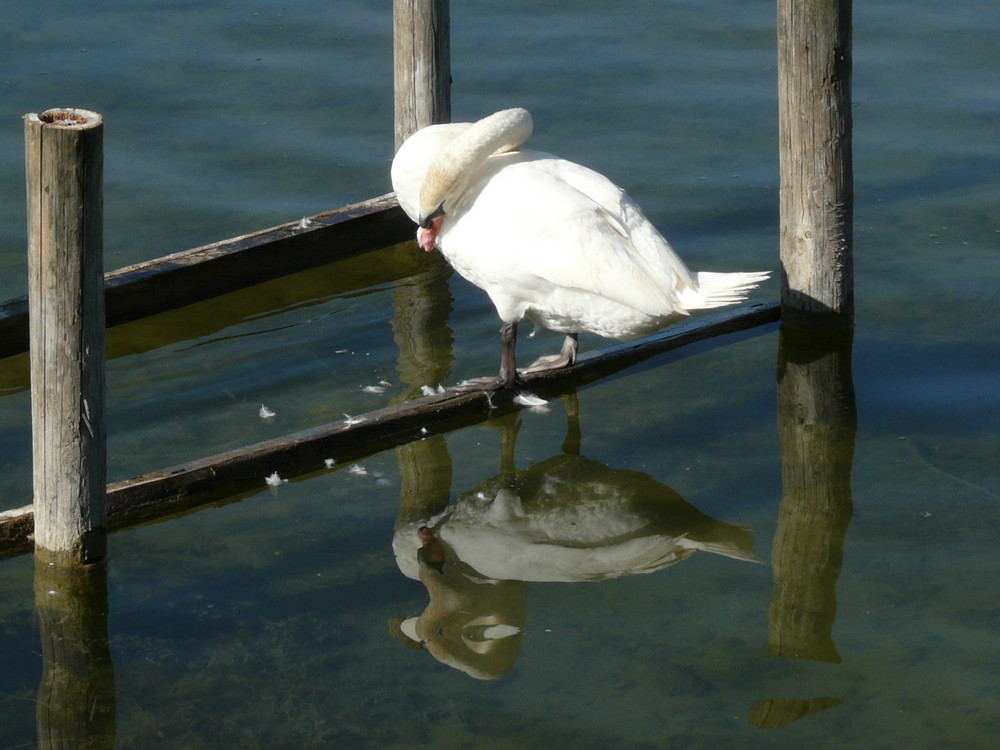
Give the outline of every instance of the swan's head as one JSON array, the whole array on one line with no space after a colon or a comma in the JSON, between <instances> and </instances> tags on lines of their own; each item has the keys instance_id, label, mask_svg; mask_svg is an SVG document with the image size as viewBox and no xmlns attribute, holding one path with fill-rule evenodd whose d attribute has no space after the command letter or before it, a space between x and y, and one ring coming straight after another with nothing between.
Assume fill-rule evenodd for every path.
<instances>
[{"instance_id":1,"label":"swan's head","mask_svg":"<svg viewBox=\"0 0 1000 750\"><path fill-rule=\"evenodd\" d=\"M470 123L430 125L412 135L402 144L393 161L391 169L391 181L401 208L419 227L417 237L420 247L429 251L434 248L444 213L443 198L433 207L427 208L424 204L422 188L433 164L443 150L462 132L471 127Z\"/></svg>"},{"instance_id":2,"label":"swan's head","mask_svg":"<svg viewBox=\"0 0 1000 750\"><path fill-rule=\"evenodd\" d=\"M420 224L440 206L435 206L429 211L421 205L422 187L434 161L445 147L456 138L458 134L471 127L471 123L433 124L416 132L404 141L393 160L391 168L391 181L401 208L415 223Z\"/></svg>"},{"instance_id":3,"label":"swan's head","mask_svg":"<svg viewBox=\"0 0 1000 750\"><path fill-rule=\"evenodd\" d=\"M473 123L462 123L431 125L414 133L402 145L394 158L391 170L391 180L401 207L419 226L418 241L425 250L433 249L444 218L457 200L463 195L477 167L491 155L516 150L532 133L531 117L527 110L516 108L501 111Z\"/></svg>"}]
</instances>

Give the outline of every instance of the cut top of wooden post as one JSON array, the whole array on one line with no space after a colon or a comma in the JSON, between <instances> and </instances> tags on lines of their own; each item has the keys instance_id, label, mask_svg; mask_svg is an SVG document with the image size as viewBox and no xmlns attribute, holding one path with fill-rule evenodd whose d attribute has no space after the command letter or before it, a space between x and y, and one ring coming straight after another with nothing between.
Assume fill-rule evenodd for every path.
<instances>
[{"instance_id":1,"label":"cut top of wooden post","mask_svg":"<svg viewBox=\"0 0 1000 750\"><path fill-rule=\"evenodd\" d=\"M47 110L40 114L30 113L24 115L25 119L34 123L41 123L43 127L46 126L66 129L83 130L101 126L104 122L101 114L87 110L72 108L56 108Z\"/></svg>"}]
</instances>

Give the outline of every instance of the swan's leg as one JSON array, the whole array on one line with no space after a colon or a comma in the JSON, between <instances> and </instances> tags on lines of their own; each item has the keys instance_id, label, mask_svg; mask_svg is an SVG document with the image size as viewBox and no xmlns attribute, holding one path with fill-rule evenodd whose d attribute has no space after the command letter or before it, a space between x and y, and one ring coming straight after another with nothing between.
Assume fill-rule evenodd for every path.
<instances>
[{"instance_id":1,"label":"swan's leg","mask_svg":"<svg viewBox=\"0 0 1000 750\"><path fill-rule=\"evenodd\" d=\"M456 386L460 390L492 390L498 388L514 388L521 384L516 367L515 348L518 325L516 321L504 323L500 330L500 335L502 350L499 376L494 378L490 377L476 378L463 381Z\"/></svg>"},{"instance_id":2,"label":"swan's leg","mask_svg":"<svg viewBox=\"0 0 1000 750\"><path fill-rule=\"evenodd\" d=\"M569 366L575 364L577 358L579 346L578 339L578 334L572 333L566 336L560 354L542 356L522 371L525 373L532 373Z\"/></svg>"},{"instance_id":3,"label":"swan's leg","mask_svg":"<svg viewBox=\"0 0 1000 750\"><path fill-rule=\"evenodd\" d=\"M515 353L518 325L517 321L503 323L500 332L502 348L500 370L498 381L503 388L511 388L516 385L518 378Z\"/></svg>"},{"instance_id":4,"label":"swan's leg","mask_svg":"<svg viewBox=\"0 0 1000 750\"><path fill-rule=\"evenodd\" d=\"M575 364L577 359L579 348L579 333L571 333L566 336L561 352L561 356L566 360L564 366L570 366Z\"/></svg>"}]
</instances>

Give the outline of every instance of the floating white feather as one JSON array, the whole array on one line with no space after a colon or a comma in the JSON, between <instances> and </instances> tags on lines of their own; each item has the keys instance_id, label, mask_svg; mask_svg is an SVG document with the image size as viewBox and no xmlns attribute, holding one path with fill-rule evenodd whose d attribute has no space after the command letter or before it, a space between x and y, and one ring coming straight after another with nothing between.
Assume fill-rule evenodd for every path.
<instances>
[{"instance_id":1,"label":"floating white feather","mask_svg":"<svg viewBox=\"0 0 1000 750\"><path fill-rule=\"evenodd\" d=\"M277 471L274 471L271 475L267 476L265 480L267 485L272 487L276 487L288 482L288 480L280 477Z\"/></svg>"}]
</instances>

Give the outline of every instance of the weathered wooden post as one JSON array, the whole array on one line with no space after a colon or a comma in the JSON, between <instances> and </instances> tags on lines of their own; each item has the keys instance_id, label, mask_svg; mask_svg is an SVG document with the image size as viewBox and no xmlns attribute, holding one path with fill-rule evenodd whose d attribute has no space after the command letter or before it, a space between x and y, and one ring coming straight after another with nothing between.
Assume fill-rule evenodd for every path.
<instances>
[{"instance_id":1,"label":"weathered wooden post","mask_svg":"<svg viewBox=\"0 0 1000 750\"><path fill-rule=\"evenodd\" d=\"M397 149L408 136L417 130L431 124L449 122L451 118L450 83L450 17L449 0L393 0L394 43L395 145Z\"/></svg>"},{"instance_id":2,"label":"weathered wooden post","mask_svg":"<svg viewBox=\"0 0 1000 750\"><path fill-rule=\"evenodd\" d=\"M40 114L25 114L28 238L29 300L35 544L37 553L58 564L92 563L106 556L105 330L103 272L103 118L98 114L80 109L53 109Z\"/></svg>"},{"instance_id":3,"label":"weathered wooden post","mask_svg":"<svg viewBox=\"0 0 1000 750\"><path fill-rule=\"evenodd\" d=\"M782 318L785 323L809 329L852 329L854 308L852 247L853 199L851 82L852 0L778 0L778 48L781 254L782 268Z\"/></svg>"}]
</instances>

